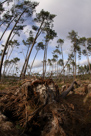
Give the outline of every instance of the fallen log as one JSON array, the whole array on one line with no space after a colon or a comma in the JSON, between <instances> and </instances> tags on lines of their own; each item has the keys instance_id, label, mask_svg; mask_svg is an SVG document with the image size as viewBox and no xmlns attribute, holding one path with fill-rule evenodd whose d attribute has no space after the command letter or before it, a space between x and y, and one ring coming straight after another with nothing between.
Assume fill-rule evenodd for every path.
<instances>
[{"instance_id":1,"label":"fallen log","mask_svg":"<svg viewBox=\"0 0 91 136\"><path fill-rule=\"evenodd\" d=\"M75 82L74 80L73 82L69 88L63 92L61 93L61 97L64 98L69 94L69 92L74 90L74 84L78 85L77 84L76 80Z\"/></svg>"}]
</instances>

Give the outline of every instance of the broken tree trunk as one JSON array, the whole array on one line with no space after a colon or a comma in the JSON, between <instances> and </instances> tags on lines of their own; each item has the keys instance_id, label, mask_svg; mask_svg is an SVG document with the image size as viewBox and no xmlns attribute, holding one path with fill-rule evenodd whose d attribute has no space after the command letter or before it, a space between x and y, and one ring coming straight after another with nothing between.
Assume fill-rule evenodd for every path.
<instances>
[{"instance_id":1,"label":"broken tree trunk","mask_svg":"<svg viewBox=\"0 0 91 136\"><path fill-rule=\"evenodd\" d=\"M77 84L76 80L75 82L74 80L73 82L69 88L65 91L61 93L61 97L64 98L65 98L70 91L73 91L74 87L74 84L78 85Z\"/></svg>"}]
</instances>

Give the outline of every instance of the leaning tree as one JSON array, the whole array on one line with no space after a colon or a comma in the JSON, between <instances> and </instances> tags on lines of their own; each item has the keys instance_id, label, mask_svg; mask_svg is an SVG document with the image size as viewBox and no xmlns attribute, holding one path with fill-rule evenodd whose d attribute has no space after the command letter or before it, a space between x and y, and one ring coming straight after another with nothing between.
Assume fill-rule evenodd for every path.
<instances>
[{"instance_id":1,"label":"leaning tree","mask_svg":"<svg viewBox=\"0 0 91 136\"><path fill-rule=\"evenodd\" d=\"M75 68L75 72L74 76L76 77L76 61L77 51L81 50L80 49L79 44L79 40L77 32L76 33L73 29L72 31L67 34L69 34L68 37L71 41L73 43L72 50L73 54L74 52L74 56Z\"/></svg>"},{"instance_id":2,"label":"leaning tree","mask_svg":"<svg viewBox=\"0 0 91 136\"><path fill-rule=\"evenodd\" d=\"M31 20L32 18L31 19L32 16L35 8L38 4L39 3L28 1L24 1L24 2L15 6L11 9L11 13L13 14L14 12L14 8L15 10L15 12L14 16L15 18L14 18L13 22L14 21L12 24L13 27L12 28L6 40L6 42L4 46L3 52L1 57L0 66L0 77L1 79L1 75L3 63L6 51L8 47L9 41L13 33L13 32L17 26L17 24L22 22L22 20L25 21L27 21L23 19L21 20L22 15L24 19L25 18L26 20L25 16L27 16L27 19L29 16ZM17 16L15 17L15 15L16 13ZM20 29L20 26L19 27Z\"/></svg>"},{"instance_id":3,"label":"leaning tree","mask_svg":"<svg viewBox=\"0 0 91 136\"><path fill-rule=\"evenodd\" d=\"M63 63L62 64L64 70L64 61L63 52L63 48L62 48L64 41L63 39L58 39L57 42L59 47L61 47L61 49L62 61ZM63 73L64 73L65 76L65 69Z\"/></svg>"},{"instance_id":4,"label":"leaning tree","mask_svg":"<svg viewBox=\"0 0 91 136\"><path fill-rule=\"evenodd\" d=\"M47 23L47 25L44 29L46 35L45 38L45 45L44 52L43 65L43 78L45 78L46 70L47 54L47 52L49 41L55 39L53 38L57 36L57 33L52 29L50 29L50 24Z\"/></svg>"},{"instance_id":5,"label":"leaning tree","mask_svg":"<svg viewBox=\"0 0 91 136\"><path fill-rule=\"evenodd\" d=\"M84 47L83 52L82 50L83 55L87 57L87 60L89 68L89 74L91 71L90 70L91 68L90 67L89 54L90 52L91 54L91 38L89 38L81 37L79 40L81 45Z\"/></svg>"},{"instance_id":6,"label":"leaning tree","mask_svg":"<svg viewBox=\"0 0 91 136\"><path fill-rule=\"evenodd\" d=\"M40 27L34 26L33 25L33 29L35 29L37 31L34 38L32 45L30 49L26 60L23 65L23 67L21 71L20 77L23 78L25 77L26 72L29 60L32 50L36 42L36 41L42 32L44 32L44 27L45 29L48 24L50 27L51 27L53 20L55 16L54 14L51 14L47 11L41 10L39 14L38 12L36 15L36 18L34 18L34 22L35 20L36 22L39 26Z\"/></svg>"},{"instance_id":7,"label":"leaning tree","mask_svg":"<svg viewBox=\"0 0 91 136\"><path fill-rule=\"evenodd\" d=\"M30 74L35 60L39 51L40 50L44 50L44 46L46 46L42 43L44 42L39 42L36 46L36 53L33 60L30 68L30 72L29 72Z\"/></svg>"}]
</instances>

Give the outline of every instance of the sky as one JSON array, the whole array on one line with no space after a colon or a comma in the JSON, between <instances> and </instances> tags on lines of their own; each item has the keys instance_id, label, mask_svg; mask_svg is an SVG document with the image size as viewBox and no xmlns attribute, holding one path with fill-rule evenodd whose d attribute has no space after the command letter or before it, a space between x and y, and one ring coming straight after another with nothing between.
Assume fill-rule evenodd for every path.
<instances>
[{"instance_id":1,"label":"sky","mask_svg":"<svg viewBox=\"0 0 91 136\"><path fill-rule=\"evenodd\" d=\"M35 1L39 2L39 4L36 9L37 12L40 12L41 9L45 9L43 10L48 11L52 14L55 14L56 16L54 20L54 29L57 33L57 38L50 42L48 46L48 58L52 58L52 54L51 54L57 45L57 41L59 38L64 39L63 50L65 62L66 62L68 55L69 51L70 53L72 43L70 41L67 37L68 36L68 32L72 32L70 31L75 30L78 34L81 37L85 36L86 38L91 37L91 0L32 0L30 1ZM35 62L34 67L42 65L42 59L43 51L40 51ZM86 57L82 57L80 64L87 64L87 62ZM29 64L32 60L34 56L34 53L32 53L32 58L31 56ZM3 43L5 42L6 38L5 36L3 39ZM22 58L21 66L22 64L24 59L24 55ZM29 26L27 26L27 29L29 29ZM90 63L91 61L91 56L90 58ZM9 33L9 29L8 32L6 33ZM2 33L1 30L0 33ZM14 54L17 55L17 54L18 53ZM34 51L35 53L35 50ZM40 69L39 70L40 72Z\"/></svg>"},{"instance_id":2,"label":"sky","mask_svg":"<svg viewBox=\"0 0 91 136\"><path fill-rule=\"evenodd\" d=\"M39 6L37 8L37 12L38 12L42 9L43 9L50 12L51 13L56 15L55 19L54 20L54 29L57 33L58 37L54 39L54 40L49 46L49 50L57 45L56 41L60 38L63 39L64 39L63 52L64 50L64 58L66 61L67 57L68 52L69 53L71 45L72 45L70 41L67 37L68 36L68 32L71 32L71 30L75 30L78 34L78 36L83 37L85 36L86 38L91 37L91 5L91 0L59 0L37 0L35 1L39 2ZM86 57L82 57L82 61L79 63L83 64L86 64L87 62ZM50 54L49 55L50 57Z\"/></svg>"}]
</instances>

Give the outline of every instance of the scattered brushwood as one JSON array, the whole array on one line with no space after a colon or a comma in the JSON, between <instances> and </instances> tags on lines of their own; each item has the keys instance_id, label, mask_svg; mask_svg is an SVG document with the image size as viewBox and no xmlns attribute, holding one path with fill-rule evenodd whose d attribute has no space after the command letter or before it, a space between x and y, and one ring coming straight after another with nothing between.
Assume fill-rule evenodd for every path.
<instances>
[{"instance_id":1,"label":"scattered brushwood","mask_svg":"<svg viewBox=\"0 0 91 136\"><path fill-rule=\"evenodd\" d=\"M21 126L26 127L29 122L31 122L31 121L48 103L58 99L59 94L59 90L57 85L54 83L52 79L42 80L44 79L38 79L34 80L28 80L24 82L21 86L14 91L12 91L6 94L3 94L3 95L0 100L0 107L1 111L12 119L18 122Z\"/></svg>"}]
</instances>

